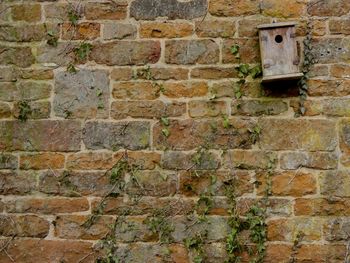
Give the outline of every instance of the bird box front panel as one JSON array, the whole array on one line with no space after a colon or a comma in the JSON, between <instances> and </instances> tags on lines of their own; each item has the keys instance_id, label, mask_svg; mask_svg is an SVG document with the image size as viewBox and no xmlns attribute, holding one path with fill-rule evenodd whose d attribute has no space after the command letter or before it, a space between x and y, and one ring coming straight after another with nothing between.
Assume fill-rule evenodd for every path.
<instances>
[{"instance_id":1,"label":"bird box front panel","mask_svg":"<svg viewBox=\"0 0 350 263\"><path fill-rule=\"evenodd\" d=\"M295 36L295 26L291 27L283 27L264 29L260 29L260 43L262 62L263 71L264 77L293 74L299 72L299 61Z\"/></svg>"}]
</instances>

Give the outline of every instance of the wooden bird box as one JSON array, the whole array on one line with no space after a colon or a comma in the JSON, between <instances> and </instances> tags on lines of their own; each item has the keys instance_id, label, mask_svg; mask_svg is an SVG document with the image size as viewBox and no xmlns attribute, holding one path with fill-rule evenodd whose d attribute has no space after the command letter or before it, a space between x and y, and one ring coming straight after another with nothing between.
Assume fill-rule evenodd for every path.
<instances>
[{"instance_id":1,"label":"wooden bird box","mask_svg":"<svg viewBox=\"0 0 350 263\"><path fill-rule=\"evenodd\" d=\"M263 76L263 82L268 82L282 80L291 80L300 78L304 75L300 71L299 66L300 60L298 55L298 51L296 38L295 27L296 23L292 22L280 23L266 24L258 26L259 31L259 35Z\"/></svg>"}]
</instances>

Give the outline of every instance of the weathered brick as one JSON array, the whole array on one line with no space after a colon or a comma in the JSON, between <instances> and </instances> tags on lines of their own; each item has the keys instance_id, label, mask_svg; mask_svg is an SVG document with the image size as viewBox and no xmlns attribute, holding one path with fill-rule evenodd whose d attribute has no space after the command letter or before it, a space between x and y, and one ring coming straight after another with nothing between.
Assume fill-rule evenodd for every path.
<instances>
[{"instance_id":1,"label":"weathered brick","mask_svg":"<svg viewBox=\"0 0 350 263\"><path fill-rule=\"evenodd\" d=\"M220 158L215 153L211 152L204 152L188 153L177 151L165 151L162 160L162 167L166 169L177 170L190 170L188 169L197 170L214 170L219 168L220 164Z\"/></svg>"},{"instance_id":2,"label":"weathered brick","mask_svg":"<svg viewBox=\"0 0 350 263\"><path fill-rule=\"evenodd\" d=\"M67 21L69 21L69 10L73 10L71 9L77 10L79 15L83 14L82 13L82 6L69 5L69 3L64 3L66 2L60 3L55 3L46 3L48 4L42 6L45 12L45 16L47 20L51 20L58 21L62 22L62 20Z\"/></svg>"},{"instance_id":3,"label":"weathered brick","mask_svg":"<svg viewBox=\"0 0 350 263\"><path fill-rule=\"evenodd\" d=\"M349 218L331 218L324 223L324 231L325 239L328 241L347 241L348 239L349 232L350 228L350 222Z\"/></svg>"},{"instance_id":4,"label":"weathered brick","mask_svg":"<svg viewBox=\"0 0 350 263\"><path fill-rule=\"evenodd\" d=\"M232 67L196 67L191 70L191 78L204 79L214 79L233 78L237 78L238 76L237 71Z\"/></svg>"},{"instance_id":5,"label":"weathered brick","mask_svg":"<svg viewBox=\"0 0 350 263\"><path fill-rule=\"evenodd\" d=\"M1 236L7 236L28 237L32 237L43 238L47 236L49 231L49 222L44 219L40 217L33 215L22 215L18 216L8 215L0 215L0 230Z\"/></svg>"},{"instance_id":6,"label":"weathered brick","mask_svg":"<svg viewBox=\"0 0 350 263\"><path fill-rule=\"evenodd\" d=\"M103 196L108 193L112 190L112 186L109 180L109 175L103 171L99 172L94 172L86 171L82 172L72 171L65 171L51 170L49 171L44 171L39 174L39 191L46 194L76 197L92 195L95 196ZM118 192L116 189L113 193L117 194Z\"/></svg>"},{"instance_id":7,"label":"weathered brick","mask_svg":"<svg viewBox=\"0 0 350 263\"><path fill-rule=\"evenodd\" d=\"M296 262L330 262L339 263L343 262L344 257L346 253L345 250L346 250L344 245L330 245L308 244L304 244L296 248L295 257ZM266 255L265 260L270 263L286 263L290 262L291 257L292 253L292 245L270 243L267 247L267 251Z\"/></svg>"},{"instance_id":8,"label":"weathered brick","mask_svg":"<svg viewBox=\"0 0 350 263\"><path fill-rule=\"evenodd\" d=\"M222 52L222 57L223 63L259 63L260 61L260 57L259 44L257 40L255 39L247 39L239 38L237 39L228 39L223 41ZM233 54L232 55L231 48L234 44L239 46L239 50L240 58L237 58L237 55Z\"/></svg>"},{"instance_id":9,"label":"weathered brick","mask_svg":"<svg viewBox=\"0 0 350 263\"><path fill-rule=\"evenodd\" d=\"M201 231L207 230L208 234L206 240L210 243L214 241L221 241L225 240L229 231L229 227L227 222L227 218L221 217L212 216L208 216L207 220L201 222L197 224L194 224L195 220L189 220L185 217L178 217L174 220L174 224L175 230L172 234L173 238L176 242L182 242L186 238L194 237L198 233L204 233Z\"/></svg>"},{"instance_id":10,"label":"weathered brick","mask_svg":"<svg viewBox=\"0 0 350 263\"><path fill-rule=\"evenodd\" d=\"M231 81L224 81L222 82L214 82L211 88L211 92L216 98L220 98L225 97L233 98L237 95L235 94L238 89L236 91L235 86L235 82ZM261 84L257 82L247 82L240 87L240 91L243 96L255 98L263 96L262 95L262 93Z\"/></svg>"},{"instance_id":11,"label":"weathered brick","mask_svg":"<svg viewBox=\"0 0 350 263\"><path fill-rule=\"evenodd\" d=\"M37 54L36 59L38 63L42 63L44 64L49 63L53 63L61 66L65 66L71 63L75 59L75 55L73 51L77 47L77 43L73 42L58 42L57 47L52 46L48 45L40 46L37 49Z\"/></svg>"},{"instance_id":12,"label":"weathered brick","mask_svg":"<svg viewBox=\"0 0 350 263\"><path fill-rule=\"evenodd\" d=\"M166 96L170 98L176 98L187 97L191 98L196 97L200 97L205 96L208 92L208 87L206 82L192 81L190 82L168 82L164 83L164 87L163 85L164 90L162 93Z\"/></svg>"},{"instance_id":13,"label":"weathered brick","mask_svg":"<svg viewBox=\"0 0 350 263\"><path fill-rule=\"evenodd\" d=\"M307 168L318 169L337 169L338 157L336 153L318 152L287 152L281 154L280 159L280 168L288 170L295 170L303 167Z\"/></svg>"},{"instance_id":14,"label":"weathered brick","mask_svg":"<svg viewBox=\"0 0 350 263\"><path fill-rule=\"evenodd\" d=\"M269 203L266 209L267 215L268 217L272 216L287 217L292 215L293 211L293 202L290 200L286 199L269 197ZM250 198L246 198L242 197L237 200L237 211L241 216L246 215L250 208L254 205L264 206L264 198L256 199Z\"/></svg>"},{"instance_id":15,"label":"weathered brick","mask_svg":"<svg viewBox=\"0 0 350 263\"><path fill-rule=\"evenodd\" d=\"M67 72L60 72L55 75L55 86L54 93L55 93L53 105L56 116L70 118L108 118L108 113L110 92L109 91L109 83L108 72L103 70L87 70L83 69L74 74Z\"/></svg>"},{"instance_id":16,"label":"weathered brick","mask_svg":"<svg viewBox=\"0 0 350 263\"><path fill-rule=\"evenodd\" d=\"M181 194L188 196L192 196L209 195L212 190L216 195L223 196L226 194L227 186L231 186L235 187L235 193L238 197L244 194L252 193L254 189L252 182L252 177L250 173L246 171L234 171L236 172L226 171L182 171L180 174L180 185L179 190Z\"/></svg>"},{"instance_id":17,"label":"weathered brick","mask_svg":"<svg viewBox=\"0 0 350 263\"><path fill-rule=\"evenodd\" d=\"M350 65L346 64L332 64L330 70L331 76L339 78L350 78Z\"/></svg>"},{"instance_id":18,"label":"weathered brick","mask_svg":"<svg viewBox=\"0 0 350 263\"><path fill-rule=\"evenodd\" d=\"M196 22L196 34L200 37L215 37L213 38L219 37L226 38L233 37L236 31L235 24L235 22L233 21L210 20L205 20L207 21L200 21Z\"/></svg>"},{"instance_id":19,"label":"weathered brick","mask_svg":"<svg viewBox=\"0 0 350 263\"><path fill-rule=\"evenodd\" d=\"M320 63L332 63L347 62L350 55L350 40L346 38L319 38L312 41L312 53L317 61Z\"/></svg>"},{"instance_id":20,"label":"weathered brick","mask_svg":"<svg viewBox=\"0 0 350 263\"><path fill-rule=\"evenodd\" d=\"M65 157L63 154L53 153L35 153L33 154L24 154L20 156L20 168L28 170L29 169L39 170L42 169L57 169L64 168Z\"/></svg>"},{"instance_id":21,"label":"weathered brick","mask_svg":"<svg viewBox=\"0 0 350 263\"><path fill-rule=\"evenodd\" d=\"M295 215L300 216L350 216L350 199L345 199L335 198L329 197L331 198L316 198L314 199L304 198L295 199L294 210Z\"/></svg>"},{"instance_id":22,"label":"weathered brick","mask_svg":"<svg viewBox=\"0 0 350 263\"><path fill-rule=\"evenodd\" d=\"M171 64L211 64L219 62L219 47L215 41L208 39L203 40L172 40L166 41L165 46L165 59L166 63Z\"/></svg>"},{"instance_id":23,"label":"weathered brick","mask_svg":"<svg viewBox=\"0 0 350 263\"><path fill-rule=\"evenodd\" d=\"M22 4L18 5L15 5L11 8L12 18L15 22L16 21L37 22L41 20L41 5L39 4Z\"/></svg>"},{"instance_id":24,"label":"weathered brick","mask_svg":"<svg viewBox=\"0 0 350 263\"><path fill-rule=\"evenodd\" d=\"M112 103L111 108L111 117L115 119L123 119L127 117L140 118L155 118L159 119L159 118L164 116L173 117L177 117L183 115L186 111L186 104L181 102L167 103L160 101L117 101Z\"/></svg>"},{"instance_id":25,"label":"weathered brick","mask_svg":"<svg viewBox=\"0 0 350 263\"><path fill-rule=\"evenodd\" d=\"M48 101L31 101L27 103L30 109L30 112L25 116L29 119L41 119L48 118L50 117L51 107L51 103ZM13 116L18 119L21 113L21 111L20 102L15 102L13 106Z\"/></svg>"},{"instance_id":26,"label":"weathered brick","mask_svg":"<svg viewBox=\"0 0 350 263\"><path fill-rule=\"evenodd\" d=\"M206 143L211 147L216 149L219 148L229 149L240 148L250 148L252 144L248 129L252 127L253 122L236 119L231 119L229 122L229 127L225 128L223 126L222 121L194 120L170 121L170 125L167 128L169 132L169 137L164 136L162 131L164 127L161 123L157 123L154 128L153 133L154 146L158 149L166 148L176 150L190 150Z\"/></svg>"},{"instance_id":27,"label":"weathered brick","mask_svg":"<svg viewBox=\"0 0 350 263\"><path fill-rule=\"evenodd\" d=\"M84 12L86 19L91 20L121 20L126 18L127 14L127 8L128 4L127 1L121 0L117 0L119 1L107 2L100 2L102 3L90 2L86 3L85 8L85 12Z\"/></svg>"},{"instance_id":28,"label":"weathered brick","mask_svg":"<svg viewBox=\"0 0 350 263\"><path fill-rule=\"evenodd\" d=\"M54 76L53 69L44 67L38 67L40 68L35 68L19 69L17 73L19 77L23 79L42 80L50 80L54 78Z\"/></svg>"},{"instance_id":29,"label":"weathered brick","mask_svg":"<svg viewBox=\"0 0 350 263\"><path fill-rule=\"evenodd\" d=\"M65 40L92 40L97 38L100 37L100 24L96 23L83 22L73 26L71 23L64 23L62 26L62 39Z\"/></svg>"},{"instance_id":30,"label":"weathered brick","mask_svg":"<svg viewBox=\"0 0 350 263\"><path fill-rule=\"evenodd\" d=\"M59 35L59 29L57 25L48 24L46 27L42 24L37 25L30 25L32 26L24 25L0 25L0 40L6 41L17 42L22 42L41 41L47 39L47 30L54 34L57 38Z\"/></svg>"},{"instance_id":31,"label":"weathered brick","mask_svg":"<svg viewBox=\"0 0 350 263\"><path fill-rule=\"evenodd\" d=\"M273 17L294 18L299 17L305 14L306 8L306 3L298 1L299 0L286 0L282 2L278 0L263 0L262 3L261 8L264 15Z\"/></svg>"},{"instance_id":32,"label":"weathered brick","mask_svg":"<svg viewBox=\"0 0 350 263\"><path fill-rule=\"evenodd\" d=\"M78 170L107 170L113 167L113 166L116 161L112 157L112 153L108 152L81 152L79 153L71 154L67 156L67 161L66 163L67 169Z\"/></svg>"},{"instance_id":33,"label":"weathered brick","mask_svg":"<svg viewBox=\"0 0 350 263\"><path fill-rule=\"evenodd\" d=\"M121 81L131 80L133 77L133 70L130 68L118 67L120 68L113 68L111 72L110 77L112 80Z\"/></svg>"},{"instance_id":34,"label":"weathered brick","mask_svg":"<svg viewBox=\"0 0 350 263\"><path fill-rule=\"evenodd\" d=\"M158 241L158 234L151 231L145 223L146 218L144 217L137 217L129 216L124 219L125 220L121 219L119 223L119 227L115 229L115 233L117 241L120 242L128 243L141 241L146 242L153 242Z\"/></svg>"},{"instance_id":35,"label":"weathered brick","mask_svg":"<svg viewBox=\"0 0 350 263\"><path fill-rule=\"evenodd\" d=\"M262 149L273 150L292 150L327 151L332 151L336 148L335 121L323 120L299 120L277 119L263 119L260 123L261 131L260 142Z\"/></svg>"},{"instance_id":36,"label":"weathered brick","mask_svg":"<svg viewBox=\"0 0 350 263\"><path fill-rule=\"evenodd\" d=\"M121 122L117 123L101 122L90 122L86 123L84 130L84 134L83 139L85 146L89 149L95 150L100 149L108 149L117 150L123 148L133 150L145 149L149 146L150 134L150 124L147 122L138 121L140 122Z\"/></svg>"},{"instance_id":37,"label":"weathered brick","mask_svg":"<svg viewBox=\"0 0 350 263\"><path fill-rule=\"evenodd\" d=\"M158 17L166 17L171 20L176 19L191 19L204 16L207 11L207 0L193 0L188 2L184 2L176 0L167 0L163 1L159 0L136 0L131 3L130 10L130 15L137 20L154 20Z\"/></svg>"},{"instance_id":38,"label":"weathered brick","mask_svg":"<svg viewBox=\"0 0 350 263\"><path fill-rule=\"evenodd\" d=\"M0 99L4 101L28 100L29 101L49 98L53 86L48 83L44 82L26 81L21 81L16 85L13 83L0 83Z\"/></svg>"},{"instance_id":39,"label":"weathered brick","mask_svg":"<svg viewBox=\"0 0 350 263\"><path fill-rule=\"evenodd\" d=\"M329 21L329 27L331 34L342 34L349 35L350 33L350 22L347 20L333 19Z\"/></svg>"},{"instance_id":40,"label":"weathered brick","mask_svg":"<svg viewBox=\"0 0 350 263\"><path fill-rule=\"evenodd\" d=\"M153 82L149 81L143 81L141 82L120 82L116 83L113 85L112 96L116 99L121 99L144 100L151 100L155 99L159 97L160 90L160 86L159 85L155 85Z\"/></svg>"},{"instance_id":41,"label":"weathered brick","mask_svg":"<svg viewBox=\"0 0 350 263\"><path fill-rule=\"evenodd\" d=\"M295 240L299 232L302 232L304 235L303 240L307 241L311 241L320 240L322 236L322 220L315 218L292 218L290 219L280 219L272 220L268 222L268 240L273 241L288 241L290 242Z\"/></svg>"},{"instance_id":42,"label":"weathered brick","mask_svg":"<svg viewBox=\"0 0 350 263\"><path fill-rule=\"evenodd\" d=\"M251 116L272 115L278 115L288 111L288 105L285 101L279 100L235 100L237 101L233 101L232 105L231 110L232 115L242 115Z\"/></svg>"},{"instance_id":43,"label":"weathered brick","mask_svg":"<svg viewBox=\"0 0 350 263\"><path fill-rule=\"evenodd\" d=\"M140 36L143 38L179 38L189 36L193 34L194 29L193 24L189 23L185 23L165 22L143 22L140 26Z\"/></svg>"},{"instance_id":44,"label":"weathered brick","mask_svg":"<svg viewBox=\"0 0 350 263\"><path fill-rule=\"evenodd\" d=\"M0 146L0 150L17 150L40 151L76 151L80 149L81 131L80 122L76 121L52 120L38 120L34 121L29 121L25 122L15 121L6 121L0 122L0 134L1 141Z\"/></svg>"},{"instance_id":45,"label":"weathered brick","mask_svg":"<svg viewBox=\"0 0 350 263\"><path fill-rule=\"evenodd\" d=\"M110 225L112 225L114 221L113 217L105 216L101 216L97 218L95 222L90 226L83 225L89 220L89 216L81 215L61 215L56 218L54 222L55 228L55 236L60 237L58 238L73 239L98 240L103 238L109 233L110 229Z\"/></svg>"},{"instance_id":46,"label":"weathered brick","mask_svg":"<svg viewBox=\"0 0 350 263\"><path fill-rule=\"evenodd\" d=\"M238 33L239 37L257 37L258 35L258 30L257 26L261 25L262 24L267 24L271 21L267 18L263 17L255 19L243 19L238 22Z\"/></svg>"},{"instance_id":47,"label":"weathered brick","mask_svg":"<svg viewBox=\"0 0 350 263\"><path fill-rule=\"evenodd\" d=\"M0 119L6 118L10 118L11 116L11 109L9 104L2 102L0 102Z\"/></svg>"},{"instance_id":48,"label":"weathered brick","mask_svg":"<svg viewBox=\"0 0 350 263\"><path fill-rule=\"evenodd\" d=\"M176 172L163 171L161 170L155 170L153 171L140 171L133 176L136 178L129 183L126 188L126 192L131 195L140 194L147 196L156 196L161 197L168 196L172 196L176 193L178 181Z\"/></svg>"},{"instance_id":49,"label":"weathered brick","mask_svg":"<svg viewBox=\"0 0 350 263\"><path fill-rule=\"evenodd\" d=\"M271 191L273 195L280 196L295 196L297 197L316 193L317 189L316 183L316 179L314 175L310 173L296 171L294 172L289 171L287 172L275 172L271 177ZM266 187L266 172L259 172L257 175L257 181L261 184L257 186L259 194L264 194Z\"/></svg>"},{"instance_id":50,"label":"weathered brick","mask_svg":"<svg viewBox=\"0 0 350 263\"><path fill-rule=\"evenodd\" d=\"M329 74L329 67L326 65L318 64L316 64L312 66L309 73L310 75L310 77L324 76L328 76Z\"/></svg>"},{"instance_id":51,"label":"weathered brick","mask_svg":"<svg viewBox=\"0 0 350 263\"><path fill-rule=\"evenodd\" d=\"M0 156L0 169L16 169L18 165L18 160L17 156L14 155L9 153L1 153Z\"/></svg>"},{"instance_id":52,"label":"weathered brick","mask_svg":"<svg viewBox=\"0 0 350 263\"><path fill-rule=\"evenodd\" d=\"M232 16L251 15L258 14L259 12L259 2L255 0L239 0L235 2L233 2L229 0L218 0L214 1L210 1L209 7L209 11L211 15L218 16Z\"/></svg>"},{"instance_id":53,"label":"weathered brick","mask_svg":"<svg viewBox=\"0 0 350 263\"><path fill-rule=\"evenodd\" d=\"M330 196L343 197L350 197L350 179L349 181L350 176L348 171L346 170L340 170L336 171L331 171L325 172L320 174L320 190L322 195Z\"/></svg>"},{"instance_id":54,"label":"weathered brick","mask_svg":"<svg viewBox=\"0 0 350 263\"><path fill-rule=\"evenodd\" d=\"M17 81L17 69L14 68L16 67L10 66L2 66L0 69L0 82L13 82Z\"/></svg>"},{"instance_id":55,"label":"weathered brick","mask_svg":"<svg viewBox=\"0 0 350 263\"><path fill-rule=\"evenodd\" d=\"M308 82L309 89L308 90L308 94L311 96L330 96L337 97L346 96L350 94L349 86L350 84L350 80L344 79L329 80L319 79L310 79Z\"/></svg>"},{"instance_id":56,"label":"weathered brick","mask_svg":"<svg viewBox=\"0 0 350 263\"><path fill-rule=\"evenodd\" d=\"M340 143L341 157L341 163L347 167L349 167L350 165L350 122L347 120L345 120L340 123L340 128L339 136L340 140L339 145Z\"/></svg>"},{"instance_id":57,"label":"weathered brick","mask_svg":"<svg viewBox=\"0 0 350 263\"><path fill-rule=\"evenodd\" d=\"M126 262L133 262L138 263L149 262L160 263L165 262L171 260L174 262L185 263L189 263L188 253L186 249L183 245L177 244L161 245L156 243L138 242L134 244L121 244L117 247L115 252L117 256L126 260Z\"/></svg>"},{"instance_id":58,"label":"weathered brick","mask_svg":"<svg viewBox=\"0 0 350 263\"><path fill-rule=\"evenodd\" d=\"M249 169L253 170L254 169L266 169L270 168L276 164L277 155L271 152L264 151L250 150L249 151L245 150L235 150L229 151L224 155L224 163L225 167L230 168Z\"/></svg>"},{"instance_id":59,"label":"weathered brick","mask_svg":"<svg viewBox=\"0 0 350 263\"><path fill-rule=\"evenodd\" d=\"M118 22L113 23L109 22L111 23L105 23L103 26L103 32L102 36L104 40L123 39L132 39L136 38L137 30L136 26L131 24L123 23L116 23Z\"/></svg>"},{"instance_id":60,"label":"weathered brick","mask_svg":"<svg viewBox=\"0 0 350 263\"><path fill-rule=\"evenodd\" d=\"M228 113L228 107L225 101L202 101L196 100L194 101L190 101L188 105L189 109L189 113L190 117L196 118L197 117L215 117L225 115L229 114Z\"/></svg>"},{"instance_id":61,"label":"weathered brick","mask_svg":"<svg viewBox=\"0 0 350 263\"><path fill-rule=\"evenodd\" d=\"M15 262L41 263L48 262L77 262L88 255L90 255L82 262L95 262L94 258L98 258L96 254L92 248L93 247L92 243L87 242L75 241L70 241L66 240L62 241L54 240L32 239L16 239L9 243L7 248L7 252ZM0 253L0 261L5 263L9 263L13 262L9 258L5 253Z\"/></svg>"},{"instance_id":62,"label":"weathered brick","mask_svg":"<svg viewBox=\"0 0 350 263\"><path fill-rule=\"evenodd\" d=\"M60 198L62 197L56 198L24 198L13 200L6 202L6 211L9 213L24 213L47 214L68 213L88 211L89 205L87 198Z\"/></svg>"},{"instance_id":63,"label":"weathered brick","mask_svg":"<svg viewBox=\"0 0 350 263\"><path fill-rule=\"evenodd\" d=\"M136 72L137 77L138 79L157 80L184 80L188 79L188 74L189 70L185 68L179 67L148 67L144 68L138 68Z\"/></svg>"},{"instance_id":64,"label":"weathered brick","mask_svg":"<svg viewBox=\"0 0 350 263\"><path fill-rule=\"evenodd\" d=\"M151 64L155 63L159 60L160 56L161 47L159 41L148 41L117 41L105 43L96 44L93 49L91 53L90 58L99 64L105 64L110 66L117 65L123 66L126 65L140 65Z\"/></svg>"},{"instance_id":65,"label":"weathered brick","mask_svg":"<svg viewBox=\"0 0 350 263\"><path fill-rule=\"evenodd\" d=\"M37 180L36 175L37 177L37 174L32 172L19 172L21 173L13 172L6 172L2 171L4 172L0 172L0 193L3 195L22 195L29 194L34 191L36 190Z\"/></svg>"},{"instance_id":66,"label":"weathered brick","mask_svg":"<svg viewBox=\"0 0 350 263\"><path fill-rule=\"evenodd\" d=\"M159 166L161 160L161 156L159 153L153 152L133 151L128 151L127 154L128 161L130 165L136 166L138 169L151 170L156 168L156 166ZM114 154L114 159L119 160L125 154L124 150L123 152L118 152Z\"/></svg>"},{"instance_id":67,"label":"weathered brick","mask_svg":"<svg viewBox=\"0 0 350 263\"><path fill-rule=\"evenodd\" d=\"M3 65L15 65L21 67L28 67L34 63L35 59L32 53L32 51L30 47L12 47L1 45L0 46L0 64Z\"/></svg>"},{"instance_id":68,"label":"weathered brick","mask_svg":"<svg viewBox=\"0 0 350 263\"><path fill-rule=\"evenodd\" d=\"M160 209L165 210L171 215L185 215L191 212L194 208L195 204L193 200L181 198L181 199L174 197L166 197L162 198L154 197L144 197L136 202L132 200L126 200L121 197L116 198L107 198L104 203L103 210L103 214L118 215L123 215L127 214L131 216L152 214L156 209ZM96 209L99 205L102 199L94 199L92 202L92 209Z\"/></svg>"},{"instance_id":69,"label":"weathered brick","mask_svg":"<svg viewBox=\"0 0 350 263\"><path fill-rule=\"evenodd\" d=\"M322 1L312 0L309 5L308 11L310 15L317 16L336 16L338 17L347 14L350 10L350 4L348 1L344 0L328 0Z\"/></svg>"}]
</instances>

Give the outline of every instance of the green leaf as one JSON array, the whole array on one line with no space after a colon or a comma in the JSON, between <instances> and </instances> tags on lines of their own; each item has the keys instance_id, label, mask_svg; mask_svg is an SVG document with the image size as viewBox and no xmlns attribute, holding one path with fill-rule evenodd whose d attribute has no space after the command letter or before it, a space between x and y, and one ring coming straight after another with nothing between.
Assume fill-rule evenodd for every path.
<instances>
[{"instance_id":1,"label":"green leaf","mask_svg":"<svg viewBox=\"0 0 350 263\"><path fill-rule=\"evenodd\" d=\"M168 129L164 128L163 130L162 128L162 133L165 137L169 137L170 135L170 131Z\"/></svg>"},{"instance_id":2,"label":"green leaf","mask_svg":"<svg viewBox=\"0 0 350 263\"><path fill-rule=\"evenodd\" d=\"M237 44L233 44L235 45L232 45L230 50L233 55L237 55L239 52L240 46Z\"/></svg>"},{"instance_id":3,"label":"green leaf","mask_svg":"<svg viewBox=\"0 0 350 263\"><path fill-rule=\"evenodd\" d=\"M165 126L169 126L170 124L169 119L166 117L161 117L160 122L161 120L161 124Z\"/></svg>"}]
</instances>

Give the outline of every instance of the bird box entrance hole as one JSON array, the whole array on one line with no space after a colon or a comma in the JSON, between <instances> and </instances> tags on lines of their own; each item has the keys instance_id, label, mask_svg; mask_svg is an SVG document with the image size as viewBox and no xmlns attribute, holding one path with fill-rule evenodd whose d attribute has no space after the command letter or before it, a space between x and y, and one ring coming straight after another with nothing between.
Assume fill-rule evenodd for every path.
<instances>
[{"instance_id":1,"label":"bird box entrance hole","mask_svg":"<svg viewBox=\"0 0 350 263\"><path fill-rule=\"evenodd\" d=\"M297 45L295 29L296 22L286 22L284 23L280 23L266 24L258 26L259 34L261 57L263 72L263 82L269 82L283 80L289 80L300 79L303 75L300 71L299 66L300 62Z\"/></svg>"}]
</instances>

